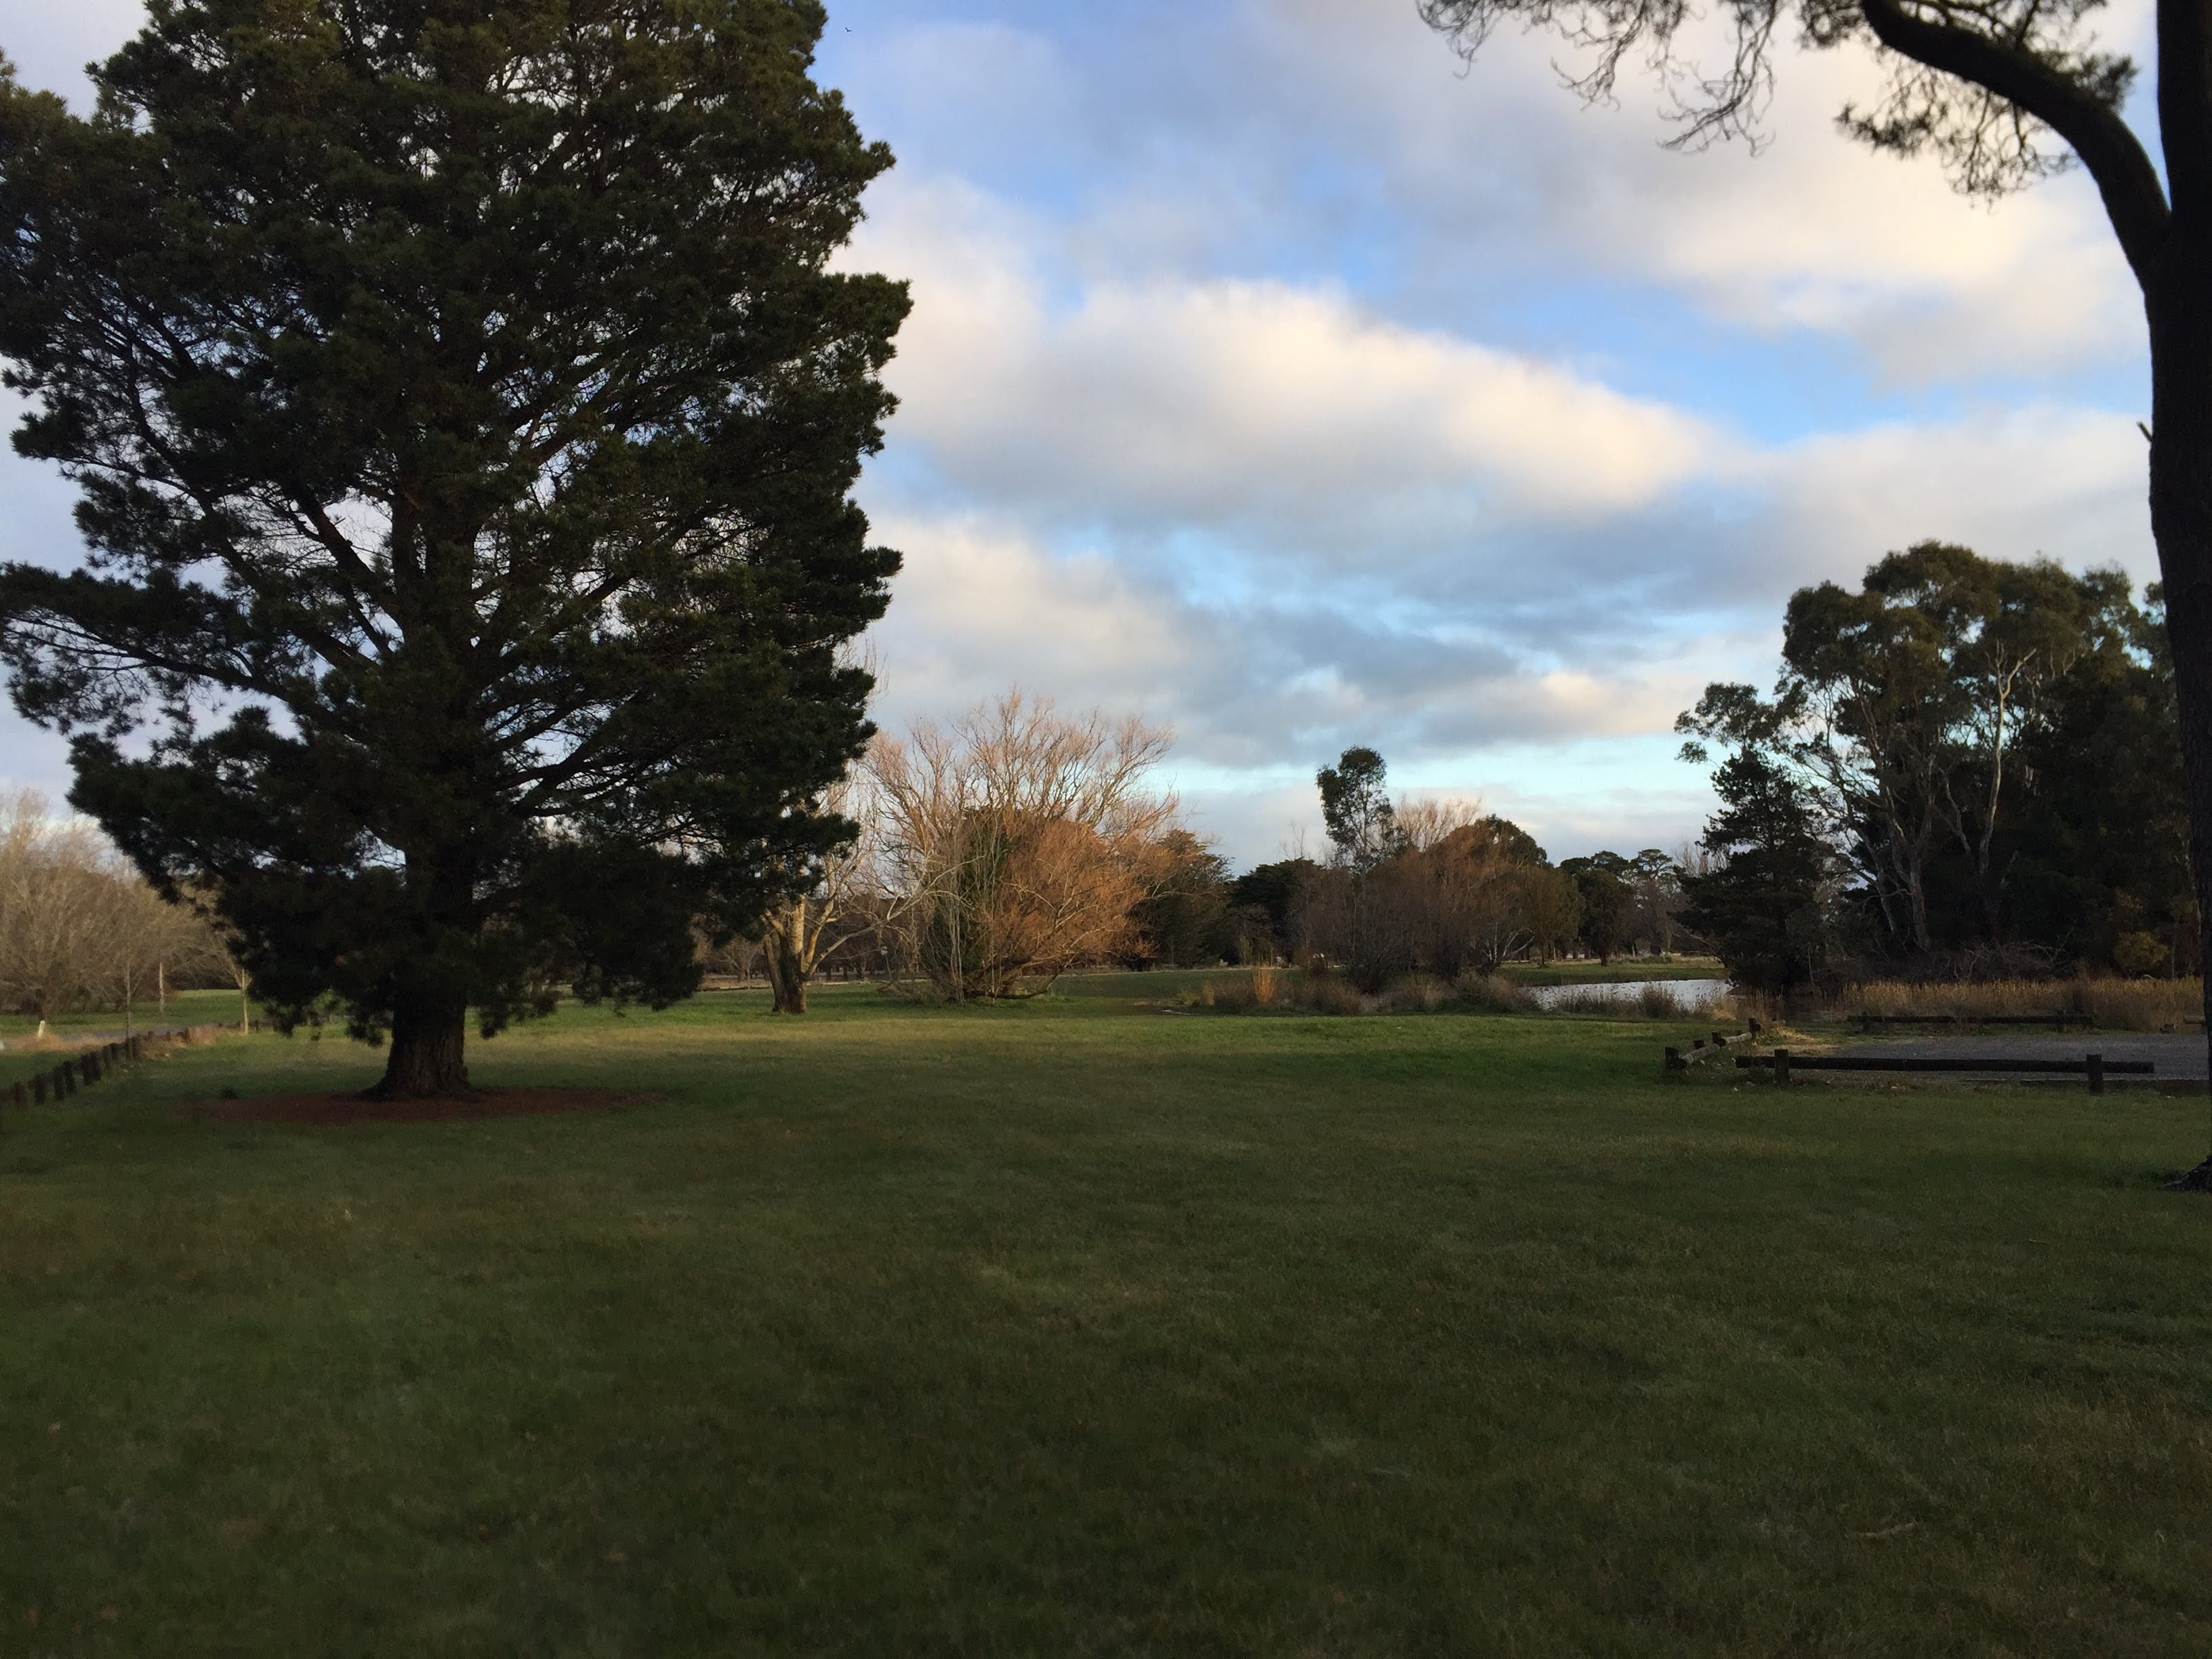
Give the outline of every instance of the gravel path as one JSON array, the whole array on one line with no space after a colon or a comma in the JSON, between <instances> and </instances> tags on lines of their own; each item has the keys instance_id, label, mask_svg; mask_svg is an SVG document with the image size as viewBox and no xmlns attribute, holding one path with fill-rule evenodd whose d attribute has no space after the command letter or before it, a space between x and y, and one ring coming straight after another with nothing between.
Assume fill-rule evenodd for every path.
<instances>
[{"instance_id":1,"label":"gravel path","mask_svg":"<svg viewBox=\"0 0 2212 1659\"><path fill-rule=\"evenodd\" d=\"M2070 1033L1975 1036L1951 1036L1848 1042L1838 1051L1844 1054L1921 1058L1968 1059L1978 1057L2080 1059L2093 1052L2101 1054L2106 1060L2148 1060L2155 1065L2158 1079L2206 1079L2209 1074L2206 1041L2203 1036L2126 1033Z\"/></svg>"}]
</instances>

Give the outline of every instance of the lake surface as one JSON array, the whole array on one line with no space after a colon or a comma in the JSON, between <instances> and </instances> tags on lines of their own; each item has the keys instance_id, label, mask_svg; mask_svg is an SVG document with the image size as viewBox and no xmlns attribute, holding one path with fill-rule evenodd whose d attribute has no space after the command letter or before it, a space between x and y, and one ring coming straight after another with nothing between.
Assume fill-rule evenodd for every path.
<instances>
[{"instance_id":1,"label":"lake surface","mask_svg":"<svg viewBox=\"0 0 2212 1659\"><path fill-rule=\"evenodd\" d=\"M1528 987L1539 1006L1547 1009L1579 1001L1636 1002L1649 983L1662 983L1685 1009L1696 1010L1711 1006L1727 991L1727 981L1717 979L1697 979L1657 981L1639 981Z\"/></svg>"}]
</instances>

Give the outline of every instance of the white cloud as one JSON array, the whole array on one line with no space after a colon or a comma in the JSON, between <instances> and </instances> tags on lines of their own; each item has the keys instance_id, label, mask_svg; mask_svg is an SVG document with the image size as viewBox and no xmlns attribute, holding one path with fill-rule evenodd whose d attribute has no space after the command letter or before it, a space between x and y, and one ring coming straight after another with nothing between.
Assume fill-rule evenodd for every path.
<instances>
[{"instance_id":1,"label":"white cloud","mask_svg":"<svg viewBox=\"0 0 2212 1659\"><path fill-rule=\"evenodd\" d=\"M910 277L917 301L890 378L905 404L895 430L965 488L1108 520L1261 523L1294 537L1358 543L1448 496L1469 522L1528 518L1586 521L1645 503L1688 477L1717 441L1699 421L1532 358L1386 322L1335 291L1230 279L1091 283L1060 304L1021 218L965 186L941 183L884 194L850 260Z\"/></svg>"},{"instance_id":2,"label":"white cloud","mask_svg":"<svg viewBox=\"0 0 2212 1659\"><path fill-rule=\"evenodd\" d=\"M947 714L1018 684L1075 704L1108 704L1116 711L1165 718L1189 696L1194 667L1211 659L1208 620L1170 592L1150 587L1110 560L1091 555L1056 556L1016 532L970 517L940 519L879 512L874 533L906 556L891 610L871 636L880 652L884 708L894 720Z\"/></svg>"},{"instance_id":3,"label":"white cloud","mask_svg":"<svg viewBox=\"0 0 2212 1659\"><path fill-rule=\"evenodd\" d=\"M1883 552L1930 537L1964 543L1990 556L2020 560L2045 554L2077 568L2118 562L2142 583L2157 574L2148 525L2145 441L2130 419L2101 411L2038 403L2017 409L1982 407L1948 424L1898 422L1808 439L1765 456L1753 465L1772 495L1768 515L1778 538L1763 563L1790 586L1825 577L1851 580Z\"/></svg>"},{"instance_id":4,"label":"white cloud","mask_svg":"<svg viewBox=\"0 0 2212 1659\"><path fill-rule=\"evenodd\" d=\"M1072 705L1097 705L1173 722L1194 764L1258 769L1387 735L1401 755L1457 753L1504 743L1662 730L1699 689L1713 641L1662 647L1663 659L1572 670L1534 668L1508 644L1480 636L1451 637L1296 599L1229 607L1133 573L1126 565L1095 554L1063 555L1008 525L902 512L878 514L876 530L907 556L890 616L872 634L884 676L880 714L894 724L970 705L1016 683Z\"/></svg>"},{"instance_id":5,"label":"white cloud","mask_svg":"<svg viewBox=\"0 0 2212 1659\"><path fill-rule=\"evenodd\" d=\"M1623 75L1617 106L1586 106L1561 85L1553 63L1573 56L1553 34L1499 33L1466 74L1403 0L1243 0L1227 8L1150 9L1115 42L1064 18L1024 31L916 21L855 65L862 114L880 107L910 148L974 179L1019 179L1024 194L1059 204L1069 254L1092 280L1355 270L1386 304L1463 325L1474 313L1543 303L1547 289L1598 281L1677 293L1726 328L1804 331L1850 343L1883 380L1906 386L2073 367L2142 354L2141 308L2092 186L2078 174L1987 209L1959 198L1934 162L1875 155L1834 129L1838 109L1878 92L1882 75L1867 51L1783 52L1761 155L1740 143L1669 153L1662 90L1638 68ZM2106 37L2124 46L2145 34L2148 0L2124 0L2106 20ZM1702 27L1707 59L1723 51L1714 19Z\"/></svg>"},{"instance_id":6,"label":"white cloud","mask_svg":"<svg viewBox=\"0 0 2212 1659\"><path fill-rule=\"evenodd\" d=\"M891 432L898 453L929 463L953 497L1054 537L1090 535L1115 556L1181 564L1186 584L1265 598L1293 572L1313 599L1436 603L1558 615L1586 604L1590 584L1680 610L1770 603L1807 575L1852 572L1889 546L1941 533L2008 557L2040 550L2081 563L2118 559L2147 571L2141 439L2128 417L2051 402L1978 407L1944 419L1899 420L1768 447L1558 365L1443 333L1392 325L1339 291L1215 279L1085 285L1052 265L1053 230L966 185L932 183L889 196L853 258L913 276L916 304L891 375L905 403ZM1761 572L1756 593L1715 604L1695 591L1705 574L1735 581Z\"/></svg>"}]
</instances>

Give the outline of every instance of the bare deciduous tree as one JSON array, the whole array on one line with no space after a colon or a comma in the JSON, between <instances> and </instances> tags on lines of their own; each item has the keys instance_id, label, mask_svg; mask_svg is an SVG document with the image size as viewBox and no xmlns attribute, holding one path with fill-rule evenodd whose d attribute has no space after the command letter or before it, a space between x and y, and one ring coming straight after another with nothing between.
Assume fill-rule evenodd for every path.
<instances>
[{"instance_id":1,"label":"bare deciduous tree","mask_svg":"<svg viewBox=\"0 0 2212 1659\"><path fill-rule=\"evenodd\" d=\"M1395 808L1395 822L1406 849L1419 853L1429 851L1460 830L1481 822L1485 815L1480 801L1453 798L1419 799L1401 795Z\"/></svg>"},{"instance_id":2,"label":"bare deciduous tree","mask_svg":"<svg viewBox=\"0 0 2212 1659\"><path fill-rule=\"evenodd\" d=\"M0 1003L45 1019L84 1006L121 1009L128 1029L134 1003L164 984L167 970L202 977L222 952L210 927L191 908L163 902L87 819L53 814L46 799L32 790L0 799Z\"/></svg>"},{"instance_id":3,"label":"bare deciduous tree","mask_svg":"<svg viewBox=\"0 0 2212 1659\"><path fill-rule=\"evenodd\" d=\"M136 1005L151 992L165 1004L167 979L173 975L186 982L201 982L219 970L228 975L234 967L212 927L192 908L165 901L118 858L112 872L106 935L94 959L91 984L96 1003L122 1009L126 1033L134 1028Z\"/></svg>"},{"instance_id":4,"label":"bare deciduous tree","mask_svg":"<svg viewBox=\"0 0 2212 1659\"><path fill-rule=\"evenodd\" d=\"M817 800L820 814L846 817L859 827L855 841L816 862L811 884L771 908L763 917L759 939L776 1012L805 1014L808 987L825 957L871 929L874 917L865 902L880 864L879 848L883 821L878 790L866 776L836 784Z\"/></svg>"},{"instance_id":5,"label":"bare deciduous tree","mask_svg":"<svg viewBox=\"0 0 2212 1659\"><path fill-rule=\"evenodd\" d=\"M1017 689L945 727L921 722L902 741L879 737L866 761L880 817L872 868L908 963L952 1000L1035 995L1071 967L1120 955L1133 935L1133 908L1146 896L1147 849L1174 825L1177 801L1147 787L1150 774L1172 740L1170 731L1134 720L1060 716L1048 699L1030 700Z\"/></svg>"},{"instance_id":6,"label":"bare deciduous tree","mask_svg":"<svg viewBox=\"0 0 2212 1659\"><path fill-rule=\"evenodd\" d=\"M117 859L94 826L83 819L54 817L45 797L23 790L0 804L0 998L44 1021L89 1000L95 994L105 948L112 933L113 891L120 878Z\"/></svg>"}]
</instances>

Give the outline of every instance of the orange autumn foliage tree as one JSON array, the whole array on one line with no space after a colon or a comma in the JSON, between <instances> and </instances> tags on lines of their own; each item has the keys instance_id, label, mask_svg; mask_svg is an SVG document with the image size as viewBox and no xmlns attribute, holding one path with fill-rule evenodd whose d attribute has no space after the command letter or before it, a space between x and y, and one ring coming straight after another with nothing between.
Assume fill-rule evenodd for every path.
<instances>
[{"instance_id":1,"label":"orange autumn foliage tree","mask_svg":"<svg viewBox=\"0 0 2212 1659\"><path fill-rule=\"evenodd\" d=\"M1070 718L1015 690L945 726L922 722L903 741L879 737L866 762L881 817L878 876L887 918L908 965L948 1000L1019 998L1042 993L1068 969L1124 955L1136 940L1133 911L1150 893L1163 868L1155 849L1176 824L1176 799L1149 787L1149 775L1172 741L1167 728L1097 714Z\"/></svg>"}]
</instances>

